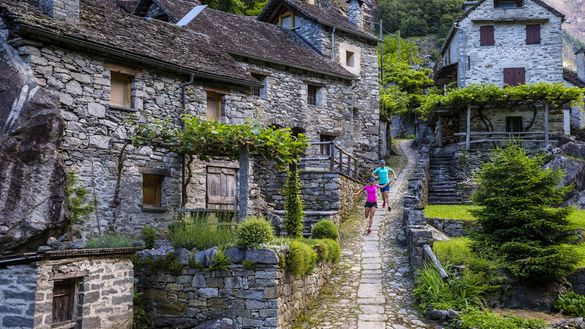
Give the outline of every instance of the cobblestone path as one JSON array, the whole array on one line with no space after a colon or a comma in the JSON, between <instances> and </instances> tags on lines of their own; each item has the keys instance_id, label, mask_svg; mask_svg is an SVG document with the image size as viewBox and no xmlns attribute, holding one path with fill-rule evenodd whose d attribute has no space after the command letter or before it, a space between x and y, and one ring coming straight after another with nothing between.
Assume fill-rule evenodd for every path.
<instances>
[{"instance_id":1,"label":"cobblestone path","mask_svg":"<svg viewBox=\"0 0 585 329\"><path fill-rule=\"evenodd\" d=\"M408 160L407 166L401 170L398 180L393 183L390 196L391 212L381 208L381 200L374 221L371 235L364 236L365 223L361 217L350 219L347 227L343 231L352 231L358 233L351 236L344 236L344 251L339 266L328 284L324 287L320 296L302 318L297 323L297 328L374 329L420 329L433 328L420 320L412 299L412 290L413 282L406 250L396 243L396 233L403 228L402 213L403 195L407 187L409 177L415 162L415 154L410 147L411 141L399 141L399 147Z\"/></svg>"}]
</instances>

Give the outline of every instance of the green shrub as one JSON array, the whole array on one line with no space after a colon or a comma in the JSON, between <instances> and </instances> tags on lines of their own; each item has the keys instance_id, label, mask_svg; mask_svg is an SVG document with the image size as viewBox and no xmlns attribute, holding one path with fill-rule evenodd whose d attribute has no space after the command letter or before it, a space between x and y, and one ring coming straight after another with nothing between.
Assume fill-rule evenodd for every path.
<instances>
[{"instance_id":1,"label":"green shrub","mask_svg":"<svg viewBox=\"0 0 585 329\"><path fill-rule=\"evenodd\" d=\"M174 248L184 248L189 249L196 248L199 250L205 250L215 246L223 247L236 242L236 233L228 226L217 225L216 223L211 223L207 217L195 217L189 219L177 221L169 227L169 240Z\"/></svg>"},{"instance_id":2,"label":"green shrub","mask_svg":"<svg viewBox=\"0 0 585 329\"><path fill-rule=\"evenodd\" d=\"M339 261L341 254L341 247L337 241L336 240L328 239L324 239L320 240L322 241L327 245L328 251L328 256L329 256L328 260L335 263Z\"/></svg>"},{"instance_id":3,"label":"green shrub","mask_svg":"<svg viewBox=\"0 0 585 329\"><path fill-rule=\"evenodd\" d=\"M151 249L155 247L156 239L157 237L156 230L154 227L147 225L148 226L144 226L141 232L142 238L145 243L145 247L148 249Z\"/></svg>"},{"instance_id":4,"label":"green shrub","mask_svg":"<svg viewBox=\"0 0 585 329\"><path fill-rule=\"evenodd\" d=\"M287 177L284 189L285 203L285 225L288 235L293 238L301 238L302 236L304 218L303 201L300 195L301 185L298 169L293 164L287 173Z\"/></svg>"},{"instance_id":5,"label":"green shrub","mask_svg":"<svg viewBox=\"0 0 585 329\"><path fill-rule=\"evenodd\" d=\"M150 329L154 327L153 323L149 316L149 314L146 309L146 301L142 293L136 293L135 291L133 298L133 329Z\"/></svg>"},{"instance_id":6,"label":"green shrub","mask_svg":"<svg viewBox=\"0 0 585 329\"><path fill-rule=\"evenodd\" d=\"M250 270L254 270L256 265L256 263L252 261L248 260L244 260L243 259L242 264L244 268L245 269Z\"/></svg>"},{"instance_id":7,"label":"green shrub","mask_svg":"<svg viewBox=\"0 0 585 329\"><path fill-rule=\"evenodd\" d=\"M310 274L313 270L316 264L318 258L317 254L312 247L300 241L296 240L290 243L290 245L286 260L286 266L288 271L298 276Z\"/></svg>"},{"instance_id":8,"label":"green shrub","mask_svg":"<svg viewBox=\"0 0 585 329\"><path fill-rule=\"evenodd\" d=\"M543 320L527 319L516 317L501 316L490 312L471 308L465 311L460 317L460 328L465 329L540 329L545 328L546 324Z\"/></svg>"},{"instance_id":9,"label":"green shrub","mask_svg":"<svg viewBox=\"0 0 585 329\"><path fill-rule=\"evenodd\" d=\"M94 209L94 201L90 196L88 190L84 187L79 185L77 175L73 170L67 173L67 184L65 189L66 197L66 205L68 210L69 222L69 230L72 224L82 224L87 215L89 215Z\"/></svg>"},{"instance_id":10,"label":"green shrub","mask_svg":"<svg viewBox=\"0 0 585 329\"><path fill-rule=\"evenodd\" d=\"M585 317L585 296L576 293L572 291L565 294L561 294L555 302L554 307L563 313L568 315L581 317Z\"/></svg>"},{"instance_id":11,"label":"green shrub","mask_svg":"<svg viewBox=\"0 0 585 329\"><path fill-rule=\"evenodd\" d=\"M513 143L505 148L496 150L493 154L493 161L482 165L477 177L479 186L473 198L476 203L483 207L471 212L477 217L481 229L474 237L473 250L477 252L483 251L483 247L488 246L503 259L508 269L517 277L537 281L561 278L573 271L579 259L578 255L563 244L574 240L567 217L570 213L571 208L551 208L562 203L566 193L573 187L559 187L563 172L543 168L544 162L542 156L529 157L523 148Z\"/></svg>"},{"instance_id":12,"label":"green shrub","mask_svg":"<svg viewBox=\"0 0 585 329\"><path fill-rule=\"evenodd\" d=\"M473 255L470 247L471 241L469 238L462 237L458 238L453 238L448 240L438 241L433 242L433 250L436 255L443 265L451 264L452 265L461 265L466 264Z\"/></svg>"},{"instance_id":13,"label":"green shrub","mask_svg":"<svg viewBox=\"0 0 585 329\"><path fill-rule=\"evenodd\" d=\"M303 241L306 242L304 243L311 245L317 254L318 258L318 261L321 262L329 261L329 249L327 244L322 240L311 239L307 239Z\"/></svg>"},{"instance_id":14,"label":"green shrub","mask_svg":"<svg viewBox=\"0 0 585 329\"><path fill-rule=\"evenodd\" d=\"M339 232L338 227L332 221L328 220L321 220L313 225L311 232L313 239L319 239L326 238L335 240L338 238Z\"/></svg>"},{"instance_id":15,"label":"green shrub","mask_svg":"<svg viewBox=\"0 0 585 329\"><path fill-rule=\"evenodd\" d=\"M272 224L263 218L257 217L250 217L238 224L237 233L237 244L246 248L257 248L263 244L268 243L274 239L274 233Z\"/></svg>"},{"instance_id":16,"label":"green shrub","mask_svg":"<svg viewBox=\"0 0 585 329\"><path fill-rule=\"evenodd\" d=\"M228 270L231 263L229 258L224 252L222 249L218 249L216 253L212 264L209 269L211 270L224 271Z\"/></svg>"},{"instance_id":17,"label":"green shrub","mask_svg":"<svg viewBox=\"0 0 585 329\"><path fill-rule=\"evenodd\" d=\"M89 239L86 244L86 248L90 249L103 248L121 248L130 247L137 241L129 237L121 235L115 234L104 234L106 235L96 236Z\"/></svg>"}]
</instances>

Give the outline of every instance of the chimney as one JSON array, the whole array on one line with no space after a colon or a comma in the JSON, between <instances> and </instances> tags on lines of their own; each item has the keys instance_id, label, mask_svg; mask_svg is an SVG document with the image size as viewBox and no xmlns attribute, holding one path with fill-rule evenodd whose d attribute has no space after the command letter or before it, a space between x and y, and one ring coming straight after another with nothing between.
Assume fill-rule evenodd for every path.
<instances>
[{"instance_id":1,"label":"chimney","mask_svg":"<svg viewBox=\"0 0 585 329\"><path fill-rule=\"evenodd\" d=\"M474 0L467 0L463 2L463 11L466 12L472 7L478 3L478 1Z\"/></svg>"},{"instance_id":2,"label":"chimney","mask_svg":"<svg viewBox=\"0 0 585 329\"><path fill-rule=\"evenodd\" d=\"M363 29L364 22L363 1L364 0L348 0L348 14L350 23L357 26L358 28Z\"/></svg>"},{"instance_id":3,"label":"chimney","mask_svg":"<svg viewBox=\"0 0 585 329\"><path fill-rule=\"evenodd\" d=\"M74 24L79 21L80 11L80 0L39 0L39 6L51 17L57 20L63 21L67 23Z\"/></svg>"},{"instance_id":4,"label":"chimney","mask_svg":"<svg viewBox=\"0 0 585 329\"><path fill-rule=\"evenodd\" d=\"M582 48L576 52L577 71L577 75L579 79L585 82L585 48Z\"/></svg>"}]
</instances>

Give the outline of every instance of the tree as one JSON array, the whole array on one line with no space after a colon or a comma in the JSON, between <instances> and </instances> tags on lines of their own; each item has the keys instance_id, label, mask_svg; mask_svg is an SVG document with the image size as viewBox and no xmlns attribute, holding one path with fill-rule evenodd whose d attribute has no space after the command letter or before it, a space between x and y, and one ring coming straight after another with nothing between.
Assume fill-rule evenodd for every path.
<instances>
[{"instance_id":1,"label":"tree","mask_svg":"<svg viewBox=\"0 0 585 329\"><path fill-rule=\"evenodd\" d=\"M563 172L543 168L544 160L542 156L529 157L524 149L516 144L511 144L504 148L495 150L492 156L494 161L483 164L477 176L479 187L473 198L476 203L482 207L475 212L481 229L474 237L472 247L475 252L480 253L490 250L503 259L508 269L517 277L536 281L553 279L567 275L573 270L579 258L565 243L569 243L574 237L568 226L567 216L571 213L571 208L554 208L562 202L565 195L572 187L559 187Z\"/></svg>"}]
</instances>

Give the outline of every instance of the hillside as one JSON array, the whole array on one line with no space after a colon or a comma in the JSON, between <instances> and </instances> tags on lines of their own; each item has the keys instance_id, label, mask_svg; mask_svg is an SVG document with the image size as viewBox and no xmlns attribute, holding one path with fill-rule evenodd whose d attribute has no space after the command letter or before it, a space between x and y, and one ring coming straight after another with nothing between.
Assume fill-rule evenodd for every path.
<instances>
[{"instance_id":1,"label":"hillside","mask_svg":"<svg viewBox=\"0 0 585 329\"><path fill-rule=\"evenodd\" d=\"M566 15L566 21L563 26L564 30L563 36L565 59L565 66L575 69L575 60L574 51L585 46L585 0L544 0L544 1Z\"/></svg>"}]
</instances>

